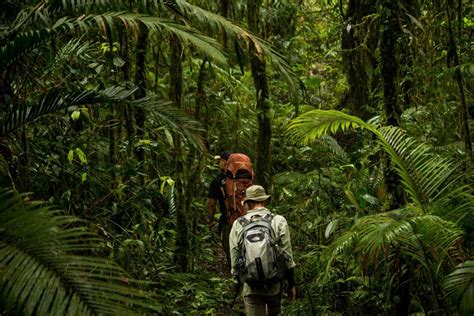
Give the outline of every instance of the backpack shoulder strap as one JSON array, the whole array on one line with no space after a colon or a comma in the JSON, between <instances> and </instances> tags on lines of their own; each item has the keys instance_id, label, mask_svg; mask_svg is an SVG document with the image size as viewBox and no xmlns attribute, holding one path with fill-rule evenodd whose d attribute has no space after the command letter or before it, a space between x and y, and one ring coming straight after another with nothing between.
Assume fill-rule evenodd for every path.
<instances>
[{"instance_id":1,"label":"backpack shoulder strap","mask_svg":"<svg viewBox=\"0 0 474 316\"><path fill-rule=\"evenodd\" d=\"M267 214L261 218L263 219L261 220L267 221L265 222L271 223L274 217L274 214L273 213L269 213Z\"/></svg>"},{"instance_id":2,"label":"backpack shoulder strap","mask_svg":"<svg viewBox=\"0 0 474 316\"><path fill-rule=\"evenodd\" d=\"M239 223L243 226L242 227L248 226L246 225L250 224L251 221L244 216L243 216L238 219Z\"/></svg>"}]
</instances>

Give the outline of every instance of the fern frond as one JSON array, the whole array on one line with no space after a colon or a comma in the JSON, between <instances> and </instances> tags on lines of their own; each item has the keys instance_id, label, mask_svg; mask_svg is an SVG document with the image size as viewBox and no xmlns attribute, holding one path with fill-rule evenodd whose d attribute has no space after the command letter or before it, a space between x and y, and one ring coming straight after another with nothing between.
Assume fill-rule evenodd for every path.
<instances>
[{"instance_id":1,"label":"fern frond","mask_svg":"<svg viewBox=\"0 0 474 316\"><path fill-rule=\"evenodd\" d=\"M347 160L347 154L344 150L339 144L336 139L330 136L326 135L322 135L321 137L317 139L317 145L326 147L332 153L338 157L343 158L343 160Z\"/></svg>"},{"instance_id":2,"label":"fern frond","mask_svg":"<svg viewBox=\"0 0 474 316\"><path fill-rule=\"evenodd\" d=\"M9 191L0 191L0 266L4 266L0 280L0 295L8 311L14 307L26 315L39 314L59 314L63 315L72 314L90 315L99 314L111 315L116 314L137 314L158 309L154 304L147 293L128 285L127 274L113 262L107 259L82 255L80 253L90 253L97 249L99 238L82 224L78 219L64 215L52 210L44 204L32 203L25 204L16 193Z\"/></svg>"},{"instance_id":3,"label":"fern frond","mask_svg":"<svg viewBox=\"0 0 474 316\"><path fill-rule=\"evenodd\" d=\"M379 140L391 159L395 164L395 168L402 179L402 183L414 202L422 209L426 212L430 204L434 202L436 199L441 198L446 190L452 190L455 183L460 177L455 175L458 168L459 164L450 159L438 155L432 154L429 147L412 138L406 137L406 132L401 129L394 127L384 127L379 129Z\"/></svg>"},{"instance_id":4,"label":"fern frond","mask_svg":"<svg viewBox=\"0 0 474 316\"><path fill-rule=\"evenodd\" d=\"M264 53L270 60L272 66L278 71L285 76L288 82L295 86L295 80L291 74L291 68L283 56L271 47L271 45L258 37L222 16L205 10L197 6L191 4L183 0L178 0L171 2L166 2L166 5L184 16L186 20L190 20L202 25L207 28L220 31L226 34L230 38L237 39L242 39L248 47L254 46L258 53ZM239 51L237 51L238 56Z\"/></svg>"},{"instance_id":5,"label":"fern frond","mask_svg":"<svg viewBox=\"0 0 474 316\"><path fill-rule=\"evenodd\" d=\"M310 143L313 140L329 133L335 133L340 130L344 131L350 128L354 128L363 127L373 131L376 129L373 126L356 117L344 113L339 111L331 110L323 111L325 110L312 110L302 114L290 122L288 129L288 136L295 141L301 141L306 144Z\"/></svg>"},{"instance_id":6,"label":"fern frond","mask_svg":"<svg viewBox=\"0 0 474 316\"><path fill-rule=\"evenodd\" d=\"M126 13L121 12L115 13L110 12L105 15L94 16L99 26L100 26L105 30L105 27L113 31L115 27L115 22L119 22L127 29L133 33L137 34L139 31L139 23L143 23L147 27L150 32L155 32L173 34L177 36L183 42L191 44L200 52L222 65L226 65L227 59L220 44L215 40L199 32L195 29L185 25L176 22L161 18L147 15Z\"/></svg>"},{"instance_id":7,"label":"fern frond","mask_svg":"<svg viewBox=\"0 0 474 316\"><path fill-rule=\"evenodd\" d=\"M151 32L165 32L176 35L182 40L195 46L198 50L214 60L222 64L226 64L226 59L218 42L211 38L200 33L196 30L181 24L161 18L147 15L122 12L108 12L103 14L82 16L78 18L72 19L61 18L51 27L41 27L34 30L17 34L15 37L0 48L0 70L5 69L27 55L35 49L46 43L60 34L68 32L79 32L84 33L93 30L101 30L110 39L115 28L116 22L120 22L126 29L136 34L139 32L139 23L143 23Z\"/></svg>"},{"instance_id":8,"label":"fern frond","mask_svg":"<svg viewBox=\"0 0 474 316\"><path fill-rule=\"evenodd\" d=\"M170 127L171 130L183 135L188 142L197 148L203 150L204 146L202 140L202 136L203 128L200 123L189 116L189 115L179 108L173 107L169 101L148 99L144 99L133 102L132 104L137 107L142 107L149 111L150 119L161 122L164 125Z\"/></svg>"},{"instance_id":9,"label":"fern frond","mask_svg":"<svg viewBox=\"0 0 474 316\"><path fill-rule=\"evenodd\" d=\"M447 291L449 296L456 300L458 304L460 312L464 315L469 315L474 313L474 261L467 261L457 266L455 270L450 274L448 276L446 280L445 287Z\"/></svg>"},{"instance_id":10,"label":"fern frond","mask_svg":"<svg viewBox=\"0 0 474 316\"><path fill-rule=\"evenodd\" d=\"M84 90L67 93L63 96L61 95L62 91L57 89L52 90L41 97L37 104L33 105L21 105L6 114L5 118L0 123L0 135L5 135L11 131L25 124L34 120L43 115L55 112L63 108L87 104L93 104L105 102L121 102L135 91L125 89L121 87L110 87L101 91L91 90Z\"/></svg>"}]
</instances>

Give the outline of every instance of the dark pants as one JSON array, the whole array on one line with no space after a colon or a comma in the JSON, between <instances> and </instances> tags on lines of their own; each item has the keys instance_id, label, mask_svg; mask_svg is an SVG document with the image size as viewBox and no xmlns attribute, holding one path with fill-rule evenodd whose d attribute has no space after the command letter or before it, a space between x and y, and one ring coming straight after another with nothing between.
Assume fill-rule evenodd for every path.
<instances>
[{"instance_id":1,"label":"dark pants","mask_svg":"<svg viewBox=\"0 0 474 316\"><path fill-rule=\"evenodd\" d=\"M230 256L229 237L230 231L229 225L226 223L222 225L221 234L221 238L222 244L226 258L228 267L230 268L231 267Z\"/></svg>"}]
</instances>

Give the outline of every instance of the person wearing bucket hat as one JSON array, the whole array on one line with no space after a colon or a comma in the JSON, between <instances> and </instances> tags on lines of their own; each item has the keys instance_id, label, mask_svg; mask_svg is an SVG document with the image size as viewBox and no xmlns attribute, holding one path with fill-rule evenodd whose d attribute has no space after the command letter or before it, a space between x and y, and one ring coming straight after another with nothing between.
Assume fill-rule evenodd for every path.
<instances>
[{"instance_id":1,"label":"person wearing bucket hat","mask_svg":"<svg viewBox=\"0 0 474 316\"><path fill-rule=\"evenodd\" d=\"M210 184L208 194L208 224L210 231L215 231L215 224L214 219L217 209L217 205L219 206L219 210L221 214L219 220L218 232L221 239L223 248L225 253L228 265L230 268L230 258L228 242L228 235L230 228L227 219L227 210L225 202L225 185L226 177L225 172L227 160L233 152L225 150L218 155L214 156L214 160L219 160L219 172Z\"/></svg>"},{"instance_id":2,"label":"person wearing bucket hat","mask_svg":"<svg viewBox=\"0 0 474 316\"><path fill-rule=\"evenodd\" d=\"M267 194L264 188L259 185L253 185L246 189L244 201L242 203L247 207L247 214L241 217L235 221L232 227L229 238L231 261L231 274L236 277L239 282L242 282L240 275L242 270L242 265L240 261L242 257L242 244L244 236L252 237L255 235L247 235L244 233L252 228L245 228L257 225L257 221L261 221L265 219L269 225L277 243L279 250L282 254L284 270L283 279L287 280L287 292L288 298L292 303L296 297L296 292L294 276L294 265L289 228L286 220L283 216L271 213L269 209L266 207L271 200L271 195ZM283 289L283 280L278 282L261 285L253 283L244 282L242 292L245 308L246 315L278 315L281 311L281 301Z\"/></svg>"},{"instance_id":3,"label":"person wearing bucket hat","mask_svg":"<svg viewBox=\"0 0 474 316\"><path fill-rule=\"evenodd\" d=\"M246 194L244 200L241 202L245 205L246 202L249 201L262 202L267 201L267 203L270 202L271 196L266 194L265 190L262 186L258 185L253 185L246 190Z\"/></svg>"}]
</instances>

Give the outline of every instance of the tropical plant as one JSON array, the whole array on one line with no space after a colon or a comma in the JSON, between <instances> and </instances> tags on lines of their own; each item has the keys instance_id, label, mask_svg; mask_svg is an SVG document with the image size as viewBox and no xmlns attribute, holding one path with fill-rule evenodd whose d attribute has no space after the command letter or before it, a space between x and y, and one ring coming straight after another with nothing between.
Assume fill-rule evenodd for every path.
<instances>
[{"instance_id":1,"label":"tropical plant","mask_svg":"<svg viewBox=\"0 0 474 316\"><path fill-rule=\"evenodd\" d=\"M474 263L471 259L471 261L467 261L456 266L455 270L447 276L445 285L449 296L456 302L459 309L462 315L471 315L474 311Z\"/></svg>"},{"instance_id":2,"label":"tropical plant","mask_svg":"<svg viewBox=\"0 0 474 316\"><path fill-rule=\"evenodd\" d=\"M462 182L459 164L452 160L433 153L427 145L407 136L402 129L394 127L381 127L365 122L360 119L338 111L313 110L305 113L293 120L289 127L289 133L294 137L307 142L328 132L333 133L350 128L362 128L368 130L374 134L381 147L388 155L401 179L401 184L407 195L406 205L401 209L362 217L345 233L334 241L324 253L323 257L327 265L326 277L330 278L338 261L344 262L348 257L359 257L363 265L351 271L353 273L357 271L362 275L376 275L384 280L384 275L378 275L381 265L386 267L384 271L394 273L396 278L390 279L391 288L386 289L392 303L392 310L398 312L408 312L409 303L415 299L409 295L411 290L426 313L449 312L450 308L447 303L443 285L446 276L453 268L453 263L464 260L460 247L463 235L457 225L433 214L444 216L455 214L462 217L470 213L474 205L474 195L471 187Z\"/></svg>"},{"instance_id":3,"label":"tropical plant","mask_svg":"<svg viewBox=\"0 0 474 316\"><path fill-rule=\"evenodd\" d=\"M85 222L62 213L39 201L30 201L26 195L20 195L15 192L2 189L0 193L0 285L1 307L6 311L16 310L26 315L35 315L58 314L64 315L127 314L138 314L148 311L159 311L151 296L144 290L137 287L137 283L129 278L126 272L110 259L97 257L97 252L102 241Z\"/></svg>"}]
</instances>

